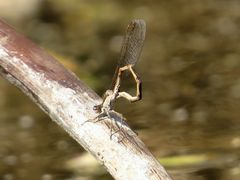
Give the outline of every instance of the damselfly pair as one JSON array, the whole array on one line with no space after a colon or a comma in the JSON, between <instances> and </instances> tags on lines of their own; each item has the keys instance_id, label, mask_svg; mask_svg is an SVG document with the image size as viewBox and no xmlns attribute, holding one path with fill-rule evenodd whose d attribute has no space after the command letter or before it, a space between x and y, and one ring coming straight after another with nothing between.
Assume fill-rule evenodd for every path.
<instances>
[{"instance_id":1,"label":"damselfly pair","mask_svg":"<svg viewBox=\"0 0 240 180\"><path fill-rule=\"evenodd\" d=\"M126 33L123 40L120 56L117 65L110 89L109 89L105 92L103 96L103 103L94 107L96 111L97 110L100 111L100 115L97 117L110 116L109 113L112 110L114 101L121 97L125 98L131 102L135 102L141 99L142 97L142 84L140 79L133 67L136 63L140 56L143 45L145 39L146 25L144 20L135 20L131 21L127 28ZM136 82L136 94L137 95L133 96L126 92L122 91L120 91L121 77L124 71L129 71L132 75Z\"/></svg>"}]
</instances>

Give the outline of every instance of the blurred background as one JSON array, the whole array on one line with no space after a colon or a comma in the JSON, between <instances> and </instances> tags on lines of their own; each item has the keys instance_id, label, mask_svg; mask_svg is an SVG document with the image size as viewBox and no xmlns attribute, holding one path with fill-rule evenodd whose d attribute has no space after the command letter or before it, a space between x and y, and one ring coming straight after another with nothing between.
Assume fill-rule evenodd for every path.
<instances>
[{"instance_id":1,"label":"blurred background","mask_svg":"<svg viewBox=\"0 0 240 180\"><path fill-rule=\"evenodd\" d=\"M146 41L139 61L136 68L143 82L143 101L132 104L123 99L116 102L116 109L126 117L130 126L138 132L138 134L158 160L162 163L174 179L216 180L234 180L240 179L240 110L240 4L240 0L206 0L198 1L176 0L167 1L149 0L134 0L130 1L122 0L101 0L0 0L0 17L45 49L79 77L83 81L100 95L109 87L119 54L122 38L128 23L135 18L141 18L145 20L147 25ZM72 139L19 90L0 77L0 179L7 180L30 180L34 179L47 180L63 179L68 180L81 180L112 179L104 169ZM124 83L124 90L135 94L135 85L130 76Z\"/></svg>"}]
</instances>

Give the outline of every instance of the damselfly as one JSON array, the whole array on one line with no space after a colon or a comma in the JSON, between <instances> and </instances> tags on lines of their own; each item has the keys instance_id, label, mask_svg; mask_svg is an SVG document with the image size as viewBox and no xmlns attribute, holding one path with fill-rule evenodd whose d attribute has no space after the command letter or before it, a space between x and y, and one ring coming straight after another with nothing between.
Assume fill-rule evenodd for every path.
<instances>
[{"instance_id":1,"label":"damselfly","mask_svg":"<svg viewBox=\"0 0 240 180\"><path fill-rule=\"evenodd\" d=\"M121 97L125 98L131 102L139 101L142 97L142 86L141 81L139 77L135 71L133 67L136 63L140 56L143 45L145 39L146 25L144 20L138 19L136 19L131 21L127 28L126 33L123 40L120 56L117 65L110 89L108 89L104 94L102 103L94 108L100 110L102 114L106 114L108 115L110 110L112 110L113 104L114 103L116 99ZM132 75L136 82L136 94L137 95L133 96L126 92L122 91L119 90L121 81L121 76L124 71L129 71Z\"/></svg>"}]
</instances>

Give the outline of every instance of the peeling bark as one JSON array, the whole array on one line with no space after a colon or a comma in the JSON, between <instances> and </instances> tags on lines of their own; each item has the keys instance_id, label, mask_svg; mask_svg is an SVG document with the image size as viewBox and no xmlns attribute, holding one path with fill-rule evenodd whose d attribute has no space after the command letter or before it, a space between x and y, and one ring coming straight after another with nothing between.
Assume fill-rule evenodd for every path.
<instances>
[{"instance_id":1,"label":"peeling bark","mask_svg":"<svg viewBox=\"0 0 240 180\"><path fill-rule=\"evenodd\" d=\"M92 90L82 82L71 72L65 69L61 64L32 42L0 20L0 74L10 82L24 92L28 96L59 125L66 131L81 145L88 151L95 156L98 161L105 166L111 175L116 179L132 179L136 180L151 179L171 179L165 170L153 156L143 143L131 129L127 125L121 115L113 111L110 113L111 117L95 123L90 121L98 115L93 109L94 105L101 103L101 98Z\"/></svg>"}]
</instances>

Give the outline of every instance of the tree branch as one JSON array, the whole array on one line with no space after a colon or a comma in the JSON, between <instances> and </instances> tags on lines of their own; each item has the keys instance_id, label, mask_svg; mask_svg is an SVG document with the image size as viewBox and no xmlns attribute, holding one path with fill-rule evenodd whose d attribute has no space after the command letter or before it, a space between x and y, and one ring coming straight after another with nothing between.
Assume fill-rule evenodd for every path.
<instances>
[{"instance_id":1,"label":"tree branch","mask_svg":"<svg viewBox=\"0 0 240 180\"><path fill-rule=\"evenodd\" d=\"M29 97L58 124L66 131L80 144L88 151L96 157L100 163L104 165L112 176L117 179L171 179L165 170L153 156L142 142L132 130L125 123L122 116L113 111L110 114L111 116L101 121L95 123L90 120L98 115L93 109L94 105L101 103L101 98L93 91L77 78L74 74L67 70L57 61L43 50L22 35L18 33L4 22L0 21L0 74L13 84L23 91Z\"/></svg>"}]
</instances>

